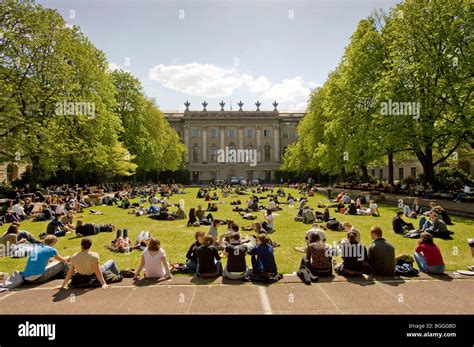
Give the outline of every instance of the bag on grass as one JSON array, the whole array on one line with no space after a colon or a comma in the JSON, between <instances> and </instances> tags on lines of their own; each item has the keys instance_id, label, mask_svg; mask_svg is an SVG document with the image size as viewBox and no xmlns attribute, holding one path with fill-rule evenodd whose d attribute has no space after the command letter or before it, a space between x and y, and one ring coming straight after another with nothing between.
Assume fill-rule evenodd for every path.
<instances>
[{"instance_id":1,"label":"bag on grass","mask_svg":"<svg viewBox=\"0 0 474 347\"><path fill-rule=\"evenodd\" d=\"M394 274L397 275L410 277L414 276L418 276L419 271L412 266L412 265L408 263L405 263L401 265L396 265L395 268Z\"/></svg>"}]
</instances>

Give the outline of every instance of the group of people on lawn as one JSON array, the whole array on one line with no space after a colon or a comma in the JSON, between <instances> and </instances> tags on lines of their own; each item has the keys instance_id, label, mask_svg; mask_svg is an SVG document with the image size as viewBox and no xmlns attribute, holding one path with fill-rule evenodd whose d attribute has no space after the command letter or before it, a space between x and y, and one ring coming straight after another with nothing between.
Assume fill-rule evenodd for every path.
<instances>
[{"instance_id":1,"label":"group of people on lawn","mask_svg":"<svg viewBox=\"0 0 474 347\"><path fill-rule=\"evenodd\" d=\"M240 279L261 282L277 281L279 276L272 245L265 229L260 229L256 237L241 238L238 227L234 222L231 233L216 239L211 229L207 234L203 231L196 231L195 240L186 254L185 271L203 278L214 278L220 276L234 280ZM380 227L371 227L370 234L373 241L367 249L361 245L361 252L351 254L342 251L342 263L333 269L330 247L326 242L325 233L315 224L306 234L306 253L301 262L301 266L307 268L313 276L332 276L333 272L345 276L359 276L364 273L383 276L392 276L395 268L395 250L392 244L384 238ZM59 239L53 235L47 235L41 244L38 244L29 256L22 276L26 282L35 283L44 282L63 272L66 276L60 288L66 288L70 280L77 276L95 276L103 289L108 287L103 274L108 271L119 276L120 272L114 260L109 260L100 266L99 255L91 250L92 240L85 236L81 241L81 251L70 257L61 256L54 247ZM167 260L166 253L157 238L149 238L139 264L134 274L134 279L139 279L143 269L145 278L171 278L171 267ZM439 248L433 241L433 237L427 232L423 232L414 253L415 260L420 270L427 273L444 273L444 262ZM340 248L351 247L360 244L360 232L346 223L345 227L347 238L341 242ZM221 257L227 257L227 265L223 267L221 261ZM251 268L247 265L246 255L251 256ZM218 228L218 223L211 227ZM221 243L216 242L220 239Z\"/></svg>"},{"instance_id":2,"label":"group of people on lawn","mask_svg":"<svg viewBox=\"0 0 474 347\"><path fill-rule=\"evenodd\" d=\"M186 254L186 262L181 268L184 272L193 273L202 278L214 278L220 276L234 280L243 280L259 282L270 282L279 280L278 268L275 259L273 246L269 234L274 231L273 208L264 209L264 222L252 222L252 229L256 234L246 237L241 236L239 225L232 221L224 221L228 228L223 234L218 231L224 222L199 208L189 213L190 217L189 226L200 220L200 225L210 225L207 233L201 230L195 232L195 239ZM86 229L83 222L73 225L73 208L61 213L50 213L52 218L42 241L36 240L29 232L19 230L20 224L17 220L12 223L5 234L0 239L0 243L13 242L28 242L36 245L28 257L22 276L26 282L37 283L46 281L62 273L66 275L60 288L65 288L71 280L78 276L86 276L95 277L103 289L108 287L103 273L121 274L114 260L109 260L100 266L99 255L91 250L93 241L88 237L100 231L113 231L115 227L95 226ZM342 263L336 266L333 262L332 247L326 243L326 235L323 227L315 223L305 234L306 245L304 249L305 255L301 261L300 270L307 270L314 277L332 276L334 272L344 276L359 276L365 274L392 276L396 265L395 250L392 244L383 237L382 228L375 226L370 229L370 236L373 242L367 248L361 244L360 231L347 223L342 224L347 237L337 245L342 255ZM445 269L443 258L439 248L432 239L445 223L438 216L440 206L432 206L428 217L420 220L421 235L414 253L414 258L420 270L427 273L442 273ZM144 241L143 251L137 269L133 274L135 279L139 279L142 272L145 278L171 278L172 268L167 260L166 253L157 238L149 236ZM83 236L81 243L81 251L69 257L62 257L54 247L58 241L58 237L73 231ZM394 232L405 231L413 227L401 219L405 212L401 210L393 220ZM350 248L359 250L356 255L344 250ZM227 258L226 266L222 266L222 257ZM250 255L250 267L247 261L247 255ZM340 199L344 201L344 193Z\"/></svg>"}]
</instances>

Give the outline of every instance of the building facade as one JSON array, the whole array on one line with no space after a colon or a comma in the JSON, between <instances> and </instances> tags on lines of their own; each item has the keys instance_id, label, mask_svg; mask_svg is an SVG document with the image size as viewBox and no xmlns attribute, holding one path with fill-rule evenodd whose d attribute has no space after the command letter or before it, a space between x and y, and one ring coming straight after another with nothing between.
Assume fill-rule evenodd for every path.
<instances>
[{"instance_id":1,"label":"building facade","mask_svg":"<svg viewBox=\"0 0 474 347\"><path fill-rule=\"evenodd\" d=\"M420 174L423 174L423 168L420 162L416 159L411 159L400 162L394 162L393 169L393 177L395 181L402 181L407 178L418 178ZM449 166L453 168L461 169L472 178L474 173L474 153L459 157L459 161L448 163L446 162L436 167L435 170L440 169L438 168ZM383 166L373 167L369 168L369 173L375 178L380 181L388 181L389 173L388 165Z\"/></svg>"},{"instance_id":2,"label":"building facade","mask_svg":"<svg viewBox=\"0 0 474 347\"><path fill-rule=\"evenodd\" d=\"M186 160L187 168L190 172L190 178L192 182L209 182L215 180L229 180L234 177L248 181L256 179L268 182L275 179L275 171L279 169L286 147L297 139L297 125L304 116L304 112L280 112L276 110L276 105L274 111L242 111L226 111L221 104L222 111L192 111L187 109L183 112L164 112L165 116L169 123L178 133L186 147ZM250 153L255 153L257 158L253 158ZM234 158L231 153L237 154Z\"/></svg>"},{"instance_id":3,"label":"building facade","mask_svg":"<svg viewBox=\"0 0 474 347\"><path fill-rule=\"evenodd\" d=\"M31 164L23 162L13 162L11 163L0 163L0 183L5 184L10 184L14 181L20 179L24 172L33 170Z\"/></svg>"}]
</instances>

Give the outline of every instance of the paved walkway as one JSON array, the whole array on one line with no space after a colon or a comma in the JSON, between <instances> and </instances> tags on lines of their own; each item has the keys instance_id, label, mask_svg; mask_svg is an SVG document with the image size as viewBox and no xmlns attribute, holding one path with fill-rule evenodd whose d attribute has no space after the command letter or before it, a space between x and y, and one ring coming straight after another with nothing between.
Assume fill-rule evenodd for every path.
<instances>
[{"instance_id":1,"label":"paved walkway","mask_svg":"<svg viewBox=\"0 0 474 347\"><path fill-rule=\"evenodd\" d=\"M0 293L0 314L293 314L474 314L474 302L471 297L474 292L474 278L455 274L433 277L423 274L416 278L366 278L348 280L339 276L332 279L323 279L309 286L302 284L295 275L286 275L280 282L268 286L249 283L231 281L220 278L213 281L180 277L160 282L142 282L137 285L129 278L105 290L99 288L89 289L69 289L54 293L52 288L62 282L57 280L34 287L26 286L14 291Z\"/></svg>"}]
</instances>

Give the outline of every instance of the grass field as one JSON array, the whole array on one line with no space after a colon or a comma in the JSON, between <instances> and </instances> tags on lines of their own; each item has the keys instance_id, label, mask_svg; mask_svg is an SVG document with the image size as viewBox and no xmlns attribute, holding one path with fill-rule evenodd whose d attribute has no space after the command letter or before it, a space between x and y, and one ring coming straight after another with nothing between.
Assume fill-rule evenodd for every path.
<instances>
[{"instance_id":1,"label":"grass field","mask_svg":"<svg viewBox=\"0 0 474 347\"><path fill-rule=\"evenodd\" d=\"M93 208L102 211L104 215L90 215L87 208L83 214L77 214L76 219L81 218L86 222L105 224L109 223L113 224L118 228L128 228L130 238L134 241L141 230L150 230L153 236L158 237L171 263L184 262L187 249L194 240L194 233L201 228L186 227L187 220L165 221L157 221L144 216L138 217L128 214L126 210L113 206L97 206ZM310 226L293 220L298 210L282 204L283 210L275 213L275 226L276 232L270 236L281 245L275 251L278 268L280 273L291 273L297 270L303 254L294 250L295 246L303 246L305 232ZM385 238L395 245L397 255L404 253L412 254L418 240L408 239L396 234L392 230L391 221L397 210L395 206L379 204L381 217L361 216L344 216L331 210L331 216L335 216L339 221L347 221L360 230L362 242L367 245L371 242L369 232L370 227L377 225L381 227ZM448 271L463 270L474 263L467 242L467 237L474 237L474 220L464 218L452 217L454 225L449 229L455 232L452 240L434 239L441 248ZM116 235L111 233L101 233L91 237L93 241L92 249L99 254L102 262L110 258L116 261L120 269L137 267L141 251L135 250L128 254L113 253L103 247L111 242ZM246 196L231 196L224 198L219 194L220 198L219 211L212 214L218 219L233 219L240 227L250 225L250 221L245 220L237 213L232 211L233 206L228 203L238 198L245 203ZM80 238L68 234L60 239L56 246L62 256L71 255L80 250ZM184 199L186 211L200 204L206 209L208 203L201 199L196 199L197 188L188 188L188 193L184 195L175 195L169 199L171 203L177 203L180 199ZM26 259L0 258L0 271L9 272L23 269ZM36 236L46 229L47 222L26 221L22 223L20 229L27 230ZM339 242L346 235L342 232L326 231L327 243ZM326 198L320 195L308 198L310 206L315 207L318 201L325 202ZM291 189L286 189L286 193L291 192L294 196L299 197L298 191ZM5 232L9 225L0 226L1 235ZM262 213L258 212L256 216L263 220ZM222 226L220 232L224 231L226 226ZM208 227L204 226L202 230L207 231ZM412 221L416 226L418 221ZM243 230L244 235L249 234Z\"/></svg>"}]
</instances>

